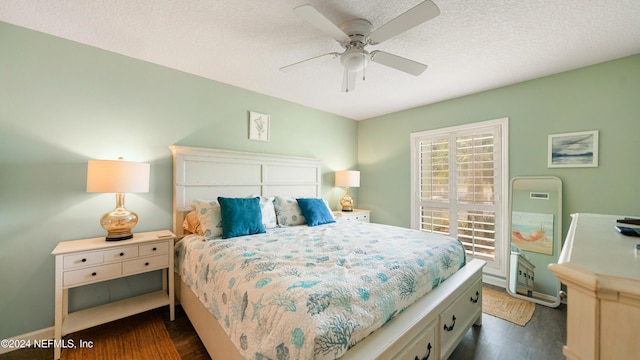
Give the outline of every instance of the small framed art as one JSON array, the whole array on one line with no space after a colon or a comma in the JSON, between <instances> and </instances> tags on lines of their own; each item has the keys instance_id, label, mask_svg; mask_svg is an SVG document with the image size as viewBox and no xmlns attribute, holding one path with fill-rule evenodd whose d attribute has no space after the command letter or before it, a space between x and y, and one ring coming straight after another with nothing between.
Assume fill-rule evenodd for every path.
<instances>
[{"instance_id":1,"label":"small framed art","mask_svg":"<svg viewBox=\"0 0 640 360\"><path fill-rule=\"evenodd\" d=\"M573 167L598 167L598 130L588 131L548 135L548 168Z\"/></svg>"},{"instance_id":2,"label":"small framed art","mask_svg":"<svg viewBox=\"0 0 640 360\"><path fill-rule=\"evenodd\" d=\"M266 114L250 111L249 114L249 139L252 140L270 142L270 116Z\"/></svg>"}]
</instances>

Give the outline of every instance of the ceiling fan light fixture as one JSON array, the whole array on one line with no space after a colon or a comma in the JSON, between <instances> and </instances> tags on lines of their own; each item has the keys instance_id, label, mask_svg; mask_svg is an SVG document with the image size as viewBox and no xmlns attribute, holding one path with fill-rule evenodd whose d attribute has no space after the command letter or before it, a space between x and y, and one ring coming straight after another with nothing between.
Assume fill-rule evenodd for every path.
<instances>
[{"instance_id":1,"label":"ceiling fan light fixture","mask_svg":"<svg viewBox=\"0 0 640 360\"><path fill-rule=\"evenodd\" d=\"M371 58L370 53L363 49L359 48L352 48L347 50L341 55L340 60L342 64L348 71L353 72L357 72L361 71L366 67L369 62Z\"/></svg>"}]
</instances>

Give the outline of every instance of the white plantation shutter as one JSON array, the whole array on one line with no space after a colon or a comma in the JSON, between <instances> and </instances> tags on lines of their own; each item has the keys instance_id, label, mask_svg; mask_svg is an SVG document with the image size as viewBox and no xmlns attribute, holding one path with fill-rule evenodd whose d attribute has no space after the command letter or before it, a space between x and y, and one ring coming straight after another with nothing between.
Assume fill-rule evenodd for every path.
<instances>
[{"instance_id":1,"label":"white plantation shutter","mask_svg":"<svg viewBox=\"0 0 640 360\"><path fill-rule=\"evenodd\" d=\"M448 204L450 197L450 183L449 138L426 138L418 143L420 159L420 198L426 203L431 205L420 208L420 229L427 231L443 234L449 234L449 211L447 207L442 207L442 204Z\"/></svg>"},{"instance_id":2,"label":"white plantation shutter","mask_svg":"<svg viewBox=\"0 0 640 360\"><path fill-rule=\"evenodd\" d=\"M495 161L496 155L496 143L498 135L497 127L489 129L476 129L473 134L462 135L454 134L456 150L455 166L456 172L456 186L454 190L457 203L454 207L456 211L457 227L457 238L464 244L468 254L474 256L493 261L495 257L495 219L496 210L495 194L496 176L500 174Z\"/></svg>"},{"instance_id":3,"label":"white plantation shutter","mask_svg":"<svg viewBox=\"0 0 640 360\"><path fill-rule=\"evenodd\" d=\"M501 200L504 167L502 151L502 130L500 121L483 123L412 134L412 185L414 193L412 204L412 227L425 231L449 235L458 239L463 243L468 256L481 258L489 262L487 266L502 267L503 261L497 248L501 240L500 229L501 216L506 212Z\"/></svg>"}]
</instances>

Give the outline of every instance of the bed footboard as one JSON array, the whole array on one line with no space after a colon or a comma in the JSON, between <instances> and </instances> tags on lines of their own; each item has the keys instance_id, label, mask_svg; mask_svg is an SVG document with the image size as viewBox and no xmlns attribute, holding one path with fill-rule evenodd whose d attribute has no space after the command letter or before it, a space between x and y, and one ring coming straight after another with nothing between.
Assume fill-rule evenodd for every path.
<instances>
[{"instance_id":1,"label":"bed footboard","mask_svg":"<svg viewBox=\"0 0 640 360\"><path fill-rule=\"evenodd\" d=\"M393 319L352 348L341 358L346 360L361 359L422 359L429 355L428 359L447 359L473 324L481 325L482 307L482 269L486 263L482 260L474 259L459 271Z\"/></svg>"}]
</instances>

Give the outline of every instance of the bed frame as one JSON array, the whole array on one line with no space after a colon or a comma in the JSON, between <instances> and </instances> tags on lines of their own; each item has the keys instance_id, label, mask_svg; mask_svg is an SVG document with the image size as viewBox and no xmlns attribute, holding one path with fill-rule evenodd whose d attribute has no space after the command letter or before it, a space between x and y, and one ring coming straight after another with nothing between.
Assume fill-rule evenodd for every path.
<instances>
[{"instance_id":1,"label":"bed frame","mask_svg":"<svg viewBox=\"0 0 640 360\"><path fill-rule=\"evenodd\" d=\"M321 161L317 159L178 146L169 146L173 156L173 231L180 239L184 234L182 223L186 214L191 211L190 202L195 199L214 199L218 196L245 197L249 195L315 197L321 197ZM350 349L341 359L447 359L473 323L481 326L482 282L482 271L485 261L474 259L459 271L386 324ZM221 326L176 273L176 295L212 359L243 359Z\"/></svg>"}]
</instances>

